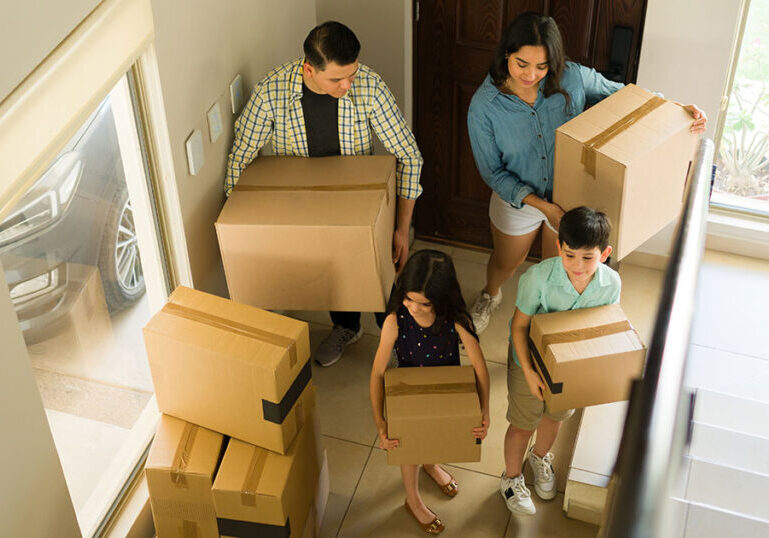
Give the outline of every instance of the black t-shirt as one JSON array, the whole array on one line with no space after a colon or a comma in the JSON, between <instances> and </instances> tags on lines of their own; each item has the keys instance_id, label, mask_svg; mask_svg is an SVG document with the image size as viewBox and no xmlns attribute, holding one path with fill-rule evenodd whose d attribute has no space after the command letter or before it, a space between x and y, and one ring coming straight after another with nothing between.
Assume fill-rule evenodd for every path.
<instances>
[{"instance_id":1,"label":"black t-shirt","mask_svg":"<svg viewBox=\"0 0 769 538\"><path fill-rule=\"evenodd\" d=\"M303 95L301 100L302 104L307 139L309 156L314 157L341 155L340 149L338 127L338 99L326 94L316 94L303 83Z\"/></svg>"}]
</instances>

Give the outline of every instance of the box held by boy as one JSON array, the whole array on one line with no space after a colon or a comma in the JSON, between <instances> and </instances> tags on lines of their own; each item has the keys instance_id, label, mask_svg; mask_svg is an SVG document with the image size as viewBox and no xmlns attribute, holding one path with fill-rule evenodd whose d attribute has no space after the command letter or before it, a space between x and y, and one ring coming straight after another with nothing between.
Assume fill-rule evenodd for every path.
<instances>
[{"instance_id":1,"label":"box held by boy","mask_svg":"<svg viewBox=\"0 0 769 538\"><path fill-rule=\"evenodd\" d=\"M547 386L543 393L544 399L550 411L555 412L624 400L628 399L632 380L641 376L645 362L646 350L637 333L618 304L533 315L531 320L529 344L532 362Z\"/></svg>"},{"instance_id":2,"label":"box held by boy","mask_svg":"<svg viewBox=\"0 0 769 538\"><path fill-rule=\"evenodd\" d=\"M391 248L395 214L395 158L388 156L336 156L316 158L269 156L258 158L244 171L215 223L230 297L239 302L269 309L351 311L383 311L394 279Z\"/></svg>"},{"instance_id":3,"label":"box held by boy","mask_svg":"<svg viewBox=\"0 0 769 538\"><path fill-rule=\"evenodd\" d=\"M218 538L218 528L211 488L222 453L224 437L218 433L167 415L162 415L145 466L145 471L156 532L159 538L166 538L196 536L200 538Z\"/></svg>"},{"instance_id":4,"label":"box held by boy","mask_svg":"<svg viewBox=\"0 0 769 538\"><path fill-rule=\"evenodd\" d=\"M285 538L301 537L304 533L307 518L315 507L316 490L320 473L322 453L319 449L316 420L310 419L303 427L286 453L282 455L235 439L230 440L213 486L213 494L220 535L224 537L235 537L266 536Z\"/></svg>"},{"instance_id":5,"label":"box held by boy","mask_svg":"<svg viewBox=\"0 0 769 538\"><path fill-rule=\"evenodd\" d=\"M315 403L311 375L309 333L306 323L185 287L179 287L171 295L168 302L148 323L144 330L145 342L159 410L163 412L227 435L284 454L299 429L299 425L310 415Z\"/></svg>"},{"instance_id":6,"label":"box held by boy","mask_svg":"<svg viewBox=\"0 0 769 538\"><path fill-rule=\"evenodd\" d=\"M692 116L680 106L655 95L633 84L629 84L563 125L556 130L553 201L565 210L584 205L605 212L613 224L609 243L614 247L613 256L619 261L678 217L681 210L689 163L693 156L698 136L690 132Z\"/></svg>"},{"instance_id":7,"label":"box held by boy","mask_svg":"<svg viewBox=\"0 0 769 538\"><path fill-rule=\"evenodd\" d=\"M481 461L481 443L472 434L472 429L480 426L482 418L474 371L471 366L436 366L425 368L413 367L389 369L385 373L385 409L389 439L399 439L399 447L387 451L388 464L395 465L433 463L452 463Z\"/></svg>"}]
</instances>

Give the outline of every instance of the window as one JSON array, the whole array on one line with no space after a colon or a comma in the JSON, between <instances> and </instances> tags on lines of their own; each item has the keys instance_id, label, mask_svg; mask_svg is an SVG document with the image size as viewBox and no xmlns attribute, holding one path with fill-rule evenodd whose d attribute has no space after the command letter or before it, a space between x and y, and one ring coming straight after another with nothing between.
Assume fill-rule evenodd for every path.
<instances>
[{"instance_id":1,"label":"window","mask_svg":"<svg viewBox=\"0 0 769 538\"><path fill-rule=\"evenodd\" d=\"M741 44L737 57L717 158L717 170L712 198L712 202L716 205L761 215L769 216L769 0L751 0L748 6Z\"/></svg>"}]
</instances>

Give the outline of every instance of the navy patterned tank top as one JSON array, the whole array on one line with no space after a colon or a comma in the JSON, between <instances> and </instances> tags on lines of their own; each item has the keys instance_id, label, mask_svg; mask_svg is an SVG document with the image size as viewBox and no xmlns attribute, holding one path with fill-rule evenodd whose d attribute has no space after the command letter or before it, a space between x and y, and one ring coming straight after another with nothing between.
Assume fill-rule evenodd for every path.
<instances>
[{"instance_id":1,"label":"navy patterned tank top","mask_svg":"<svg viewBox=\"0 0 769 538\"><path fill-rule=\"evenodd\" d=\"M452 366L460 364L458 344L459 339L453 323L444 320L436 332L434 326L423 328L416 322L405 306L401 306L396 313L398 328L398 335L395 347L399 367L434 366Z\"/></svg>"}]
</instances>

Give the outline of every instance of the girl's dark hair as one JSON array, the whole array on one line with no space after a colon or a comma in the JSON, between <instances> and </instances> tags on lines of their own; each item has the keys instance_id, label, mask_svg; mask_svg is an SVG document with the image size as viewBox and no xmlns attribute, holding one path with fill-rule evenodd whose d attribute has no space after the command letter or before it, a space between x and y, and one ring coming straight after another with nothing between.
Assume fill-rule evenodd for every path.
<instances>
[{"instance_id":1,"label":"girl's dark hair","mask_svg":"<svg viewBox=\"0 0 769 538\"><path fill-rule=\"evenodd\" d=\"M610 219L604 213L585 206L581 206L570 210L562 216L559 227L559 242L561 246L565 244L574 249L587 249L598 248L601 252L608 246L611 227Z\"/></svg>"},{"instance_id":2,"label":"girl's dark hair","mask_svg":"<svg viewBox=\"0 0 769 538\"><path fill-rule=\"evenodd\" d=\"M548 97L556 93L562 94L566 101L567 110L570 103L570 96L560 85L560 79L564 69L566 58L560 31L554 19L534 12L526 12L517 17L505 30L495 52L489 72L494 85L500 89L504 86L509 76L508 65L508 57L519 50L524 46L543 46L547 52L548 70L544 85L544 96Z\"/></svg>"},{"instance_id":3,"label":"girl's dark hair","mask_svg":"<svg viewBox=\"0 0 769 538\"><path fill-rule=\"evenodd\" d=\"M334 21L327 21L311 30L304 41L303 48L306 61L315 68L323 71L328 63L333 62L341 66L352 64L358 57L361 46L359 41L351 29L341 23Z\"/></svg>"},{"instance_id":4,"label":"girl's dark hair","mask_svg":"<svg viewBox=\"0 0 769 538\"><path fill-rule=\"evenodd\" d=\"M398 276L387 306L387 314L397 312L408 292L421 293L431 302L436 314L436 320L433 326L436 331L440 329L444 320L452 323L458 323L478 340L474 326L461 292L453 262L448 255L436 250L420 250L411 256Z\"/></svg>"}]
</instances>

